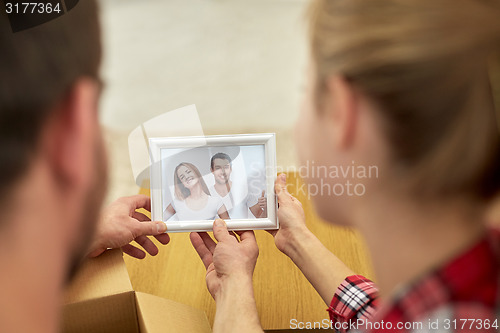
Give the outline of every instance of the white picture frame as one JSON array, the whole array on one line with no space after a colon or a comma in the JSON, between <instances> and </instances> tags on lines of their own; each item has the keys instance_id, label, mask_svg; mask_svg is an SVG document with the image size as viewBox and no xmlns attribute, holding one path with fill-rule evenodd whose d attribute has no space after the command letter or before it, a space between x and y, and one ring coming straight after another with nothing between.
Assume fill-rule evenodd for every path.
<instances>
[{"instance_id":1,"label":"white picture frame","mask_svg":"<svg viewBox=\"0 0 500 333\"><path fill-rule=\"evenodd\" d=\"M276 159L276 141L274 132L261 134L248 134L205 136L149 138L150 162L150 170L151 212L153 221L164 221L167 225L167 233L212 231L214 219L191 218L203 210L194 210L186 208L190 202L194 202L189 191L188 198L179 198L180 188L187 190L180 183L183 176L180 170L186 170L191 168L182 169L182 165L189 163L198 169L195 178L203 180L204 188L209 188L210 195L205 197L207 204L218 199L227 199L229 195L231 201L224 201L229 208L227 212L235 215L225 220L229 230L274 230L279 228L279 223L277 217L277 201L274 191L274 182L277 174ZM208 156L217 157L213 153L230 155L231 180L224 174L226 182L231 181L231 190L224 198L213 191L218 179L220 187L221 178L215 179L217 174L212 171L213 162ZM259 201L267 203L267 216L256 218L252 212L256 210L255 201L259 198L267 198ZM250 206L247 211L248 215L245 215L245 205ZM191 182L193 177L183 179ZM187 186L191 183L182 183ZM174 215L178 215L177 221ZM224 209L220 208L218 212Z\"/></svg>"}]
</instances>

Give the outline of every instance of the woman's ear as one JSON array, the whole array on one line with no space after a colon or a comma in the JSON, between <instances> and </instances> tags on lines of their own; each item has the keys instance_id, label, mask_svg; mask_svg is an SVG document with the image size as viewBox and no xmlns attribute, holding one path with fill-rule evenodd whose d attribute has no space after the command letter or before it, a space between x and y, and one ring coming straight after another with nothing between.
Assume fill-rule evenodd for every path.
<instances>
[{"instance_id":1,"label":"woman's ear","mask_svg":"<svg viewBox=\"0 0 500 333\"><path fill-rule=\"evenodd\" d=\"M328 108L328 116L334 137L335 145L341 150L349 148L353 144L356 133L358 116L358 104L356 92L352 86L344 77L336 75L330 78L327 82L327 87L328 95L326 104Z\"/></svg>"}]
</instances>

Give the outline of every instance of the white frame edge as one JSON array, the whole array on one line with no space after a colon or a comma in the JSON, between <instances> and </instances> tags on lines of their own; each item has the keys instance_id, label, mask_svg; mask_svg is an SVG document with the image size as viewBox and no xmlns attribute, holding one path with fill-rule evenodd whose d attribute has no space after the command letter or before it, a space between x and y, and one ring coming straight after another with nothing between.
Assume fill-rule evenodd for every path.
<instances>
[{"instance_id":1,"label":"white frame edge","mask_svg":"<svg viewBox=\"0 0 500 333\"><path fill-rule=\"evenodd\" d=\"M265 149L266 177L267 208L268 218L250 219L233 219L225 221L229 230L274 230L279 228L279 222L277 216L277 199L274 193L274 183L277 171L276 162L276 137L275 133L265 133L261 134L247 134L225 135L181 137L153 138L149 138L151 187L150 188L152 221L163 221L162 200L161 148L190 148L208 146L230 146L253 145L264 145ZM168 233L185 232L212 231L213 227L213 221L176 221L171 223L166 222Z\"/></svg>"}]
</instances>

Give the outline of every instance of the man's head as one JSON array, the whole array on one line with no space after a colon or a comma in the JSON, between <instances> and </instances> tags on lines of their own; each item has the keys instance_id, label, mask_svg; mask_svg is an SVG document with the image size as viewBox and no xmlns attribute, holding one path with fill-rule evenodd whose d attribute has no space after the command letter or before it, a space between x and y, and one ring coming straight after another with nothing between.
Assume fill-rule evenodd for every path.
<instances>
[{"instance_id":1,"label":"man's head","mask_svg":"<svg viewBox=\"0 0 500 333\"><path fill-rule=\"evenodd\" d=\"M16 33L12 33L5 12L0 13L0 134L0 204L7 212L12 206L19 209L9 212L12 218L0 220L0 234L24 228L41 231L40 237L61 245L66 251L66 266L68 270L80 259L93 229L104 193L106 173L106 163L98 121L97 107L100 91L99 68L101 60L101 44L97 5L95 0L84 0L63 16L42 25ZM55 208L51 219L45 219L44 209ZM29 215L39 216L36 221L29 222Z\"/></svg>"},{"instance_id":2,"label":"man's head","mask_svg":"<svg viewBox=\"0 0 500 333\"><path fill-rule=\"evenodd\" d=\"M231 159L228 154L222 153L218 153L211 157L211 172L213 173L216 183L220 184L224 184L228 183L230 179L230 175L232 171L231 166Z\"/></svg>"}]
</instances>

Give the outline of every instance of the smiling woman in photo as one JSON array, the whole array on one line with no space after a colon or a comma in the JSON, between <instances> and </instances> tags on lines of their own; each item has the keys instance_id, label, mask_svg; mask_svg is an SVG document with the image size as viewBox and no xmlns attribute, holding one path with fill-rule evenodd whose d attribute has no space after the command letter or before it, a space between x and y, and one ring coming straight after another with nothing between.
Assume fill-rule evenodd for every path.
<instances>
[{"instance_id":1,"label":"smiling woman in photo","mask_svg":"<svg viewBox=\"0 0 500 333\"><path fill-rule=\"evenodd\" d=\"M167 220L175 214L180 221L199 220L212 220L218 216L222 218L229 219L227 210L221 199L211 196L207 186L200 172L196 166L190 163L184 162L176 166L174 173L175 197L172 202L167 207L164 212L164 220Z\"/></svg>"}]
</instances>

